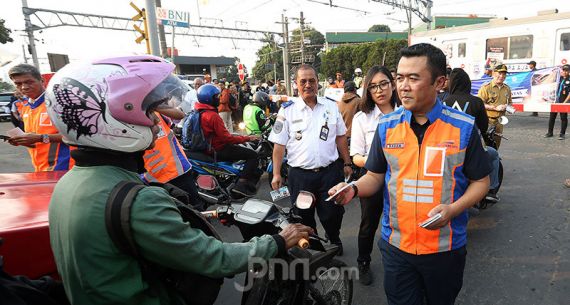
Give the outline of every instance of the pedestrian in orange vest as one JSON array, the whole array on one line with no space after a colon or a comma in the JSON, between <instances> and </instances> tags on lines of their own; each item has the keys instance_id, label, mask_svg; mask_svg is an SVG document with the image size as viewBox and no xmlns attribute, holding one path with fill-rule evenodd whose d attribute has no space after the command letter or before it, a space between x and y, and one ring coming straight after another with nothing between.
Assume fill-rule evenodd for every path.
<instances>
[{"instance_id":1,"label":"pedestrian in orange vest","mask_svg":"<svg viewBox=\"0 0 570 305\"><path fill-rule=\"evenodd\" d=\"M193 176L191 171L192 167L184 152L183 148L175 136L174 131L170 128L171 124L170 119L180 120L184 118L184 112L177 108L157 108L156 113L159 120L158 126L159 130L155 144L153 148L146 150L143 157L146 171L142 176L146 182L150 182L169 183L181 189L189 194L192 205L199 210L203 210L206 208L203 203L198 194Z\"/></svg>"},{"instance_id":2,"label":"pedestrian in orange vest","mask_svg":"<svg viewBox=\"0 0 570 305\"><path fill-rule=\"evenodd\" d=\"M453 304L462 286L466 255L466 242L468 215L467 209L481 200L488 191L491 165L481 141L481 137L472 117L436 101L437 92L443 88L446 77L446 58L441 50L429 44L416 44L401 50L396 85L403 107L381 118L373 140L365 167L369 171L354 184L337 197L336 201L346 205L354 196L369 197L385 185L382 230L379 244L384 267L384 288L390 305L423 304L425 299L431 304ZM346 184L342 183L328 191L331 195Z\"/></svg>"},{"instance_id":3,"label":"pedestrian in orange vest","mask_svg":"<svg viewBox=\"0 0 570 305\"><path fill-rule=\"evenodd\" d=\"M70 150L69 146L62 142L62 137L57 130L48 116L44 97L45 89L41 74L37 68L28 64L20 64L11 68L8 73L10 78L14 83L18 91L29 99L22 108L21 117L24 123L25 130L25 134L13 137L9 139L9 143L15 146L27 146L30 154L33 166L36 172L41 171L68 170L75 164L70 157Z\"/></svg>"}]
</instances>

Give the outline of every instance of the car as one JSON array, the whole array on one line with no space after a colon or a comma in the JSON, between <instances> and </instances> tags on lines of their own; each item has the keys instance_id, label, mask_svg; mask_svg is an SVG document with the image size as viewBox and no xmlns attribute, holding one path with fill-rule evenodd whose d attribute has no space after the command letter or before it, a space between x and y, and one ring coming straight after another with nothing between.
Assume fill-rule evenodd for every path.
<instances>
[{"instance_id":1,"label":"car","mask_svg":"<svg viewBox=\"0 0 570 305\"><path fill-rule=\"evenodd\" d=\"M0 121L10 121L11 119L11 114L10 103L12 99L14 93L12 92L4 92L0 93Z\"/></svg>"},{"instance_id":2,"label":"car","mask_svg":"<svg viewBox=\"0 0 570 305\"><path fill-rule=\"evenodd\" d=\"M50 245L49 237L48 210L50 197L57 182L67 171L53 171L49 172L19 173L0 174L0 241L0 254L3 258L5 271L13 275L24 275L33 279L46 275L57 276L57 271Z\"/></svg>"}]
</instances>

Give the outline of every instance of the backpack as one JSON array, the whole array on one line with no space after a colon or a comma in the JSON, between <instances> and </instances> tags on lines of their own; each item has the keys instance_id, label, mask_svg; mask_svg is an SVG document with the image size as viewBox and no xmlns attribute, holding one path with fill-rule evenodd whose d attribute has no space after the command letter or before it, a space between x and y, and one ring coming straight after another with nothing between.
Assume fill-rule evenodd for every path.
<instances>
[{"instance_id":1,"label":"backpack","mask_svg":"<svg viewBox=\"0 0 570 305\"><path fill-rule=\"evenodd\" d=\"M211 144L205 137L201 125L201 114L206 110L192 110L189 114L185 120L183 125L182 132L182 144L185 149L192 152L203 152L207 151L211 149Z\"/></svg>"},{"instance_id":2,"label":"backpack","mask_svg":"<svg viewBox=\"0 0 570 305\"><path fill-rule=\"evenodd\" d=\"M139 182L123 181L113 188L107 201L105 211L105 225L110 238L120 251L134 257L139 263L143 279L149 284L150 293L158 293L155 289L159 283L164 285L169 292L173 292L188 305L212 305L217 298L224 278L212 278L197 274L170 269L151 262L142 257L133 237L130 225L130 213L132 204L138 192L147 186ZM201 230L207 235L222 240L210 223L197 211L188 204L188 197L181 189L169 184L152 184L162 187L176 197L172 197L184 221L188 223L193 228Z\"/></svg>"}]
</instances>

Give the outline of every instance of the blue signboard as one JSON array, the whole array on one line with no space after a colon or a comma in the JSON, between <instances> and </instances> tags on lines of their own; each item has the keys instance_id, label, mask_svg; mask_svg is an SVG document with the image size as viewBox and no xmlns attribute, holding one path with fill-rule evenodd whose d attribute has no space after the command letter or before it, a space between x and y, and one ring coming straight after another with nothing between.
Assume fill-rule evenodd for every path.
<instances>
[{"instance_id":1,"label":"blue signboard","mask_svg":"<svg viewBox=\"0 0 570 305\"><path fill-rule=\"evenodd\" d=\"M169 26L181 27L185 27L187 28L189 27L189 23L181 22L177 21L169 20L162 19L161 21L162 25Z\"/></svg>"}]
</instances>

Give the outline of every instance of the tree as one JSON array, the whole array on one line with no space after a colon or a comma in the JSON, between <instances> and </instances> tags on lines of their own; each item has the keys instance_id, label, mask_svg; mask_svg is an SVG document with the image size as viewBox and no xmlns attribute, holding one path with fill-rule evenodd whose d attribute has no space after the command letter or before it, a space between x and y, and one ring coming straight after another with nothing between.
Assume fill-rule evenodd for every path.
<instances>
[{"instance_id":1,"label":"tree","mask_svg":"<svg viewBox=\"0 0 570 305\"><path fill-rule=\"evenodd\" d=\"M217 72L217 77L218 79L222 79L224 78L229 82L235 81L239 81L238 70L236 64L232 64L234 65L227 66L225 67L227 68L222 71ZM236 57L235 61L239 63L240 59ZM245 64L244 66L244 71L245 69Z\"/></svg>"},{"instance_id":2,"label":"tree","mask_svg":"<svg viewBox=\"0 0 570 305\"><path fill-rule=\"evenodd\" d=\"M391 39L356 45L346 45L335 48L326 53L321 56L322 63L320 71L323 75L333 77L337 71L343 73L345 79L351 79L355 68L361 68L365 74L368 69L375 65L382 65L383 61L385 66L389 68L395 68L399 60L399 53L400 49L407 46L407 40L396 40Z\"/></svg>"},{"instance_id":3,"label":"tree","mask_svg":"<svg viewBox=\"0 0 570 305\"><path fill-rule=\"evenodd\" d=\"M305 63L311 64L318 69L321 64L320 58L318 55L323 47L325 42L325 38L324 35L313 28L309 26L305 26L303 31L304 43L304 55ZM290 57L292 62L299 61L301 55L300 51L301 41L301 32L299 28L293 30L291 37L290 48Z\"/></svg>"},{"instance_id":4,"label":"tree","mask_svg":"<svg viewBox=\"0 0 570 305\"><path fill-rule=\"evenodd\" d=\"M5 27L4 22L5 24L5 20L4 19L0 19L0 43L5 44L8 42L13 42L13 40L10 36L11 30Z\"/></svg>"},{"instance_id":5,"label":"tree","mask_svg":"<svg viewBox=\"0 0 570 305\"><path fill-rule=\"evenodd\" d=\"M283 78L283 68L282 49L278 48L275 43L271 41L266 43L265 45L256 52L258 59L253 69L253 78L257 80L262 81L271 79L275 78L275 74L279 80Z\"/></svg>"},{"instance_id":6,"label":"tree","mask_svg":"<svg viewBox=\"0 0 570 305\"><path fill-rule=\"evenodd\" d=\"M10 83L2 81L0 81L0 92L5 92L14 91L15 89L15 87Z\"/></svg>"},{"instance_id":7,"label":"tree","mask_svg":"<svg viewBox=\"0 0 570 305\"><path fill-rule=\"evenodd\" d=\"M391 30L389 26L384 24L378 24L371 26L368 30L368 32L391 32Z\"/></svg>"}]
</instances>

